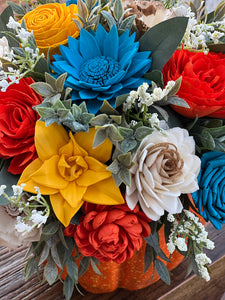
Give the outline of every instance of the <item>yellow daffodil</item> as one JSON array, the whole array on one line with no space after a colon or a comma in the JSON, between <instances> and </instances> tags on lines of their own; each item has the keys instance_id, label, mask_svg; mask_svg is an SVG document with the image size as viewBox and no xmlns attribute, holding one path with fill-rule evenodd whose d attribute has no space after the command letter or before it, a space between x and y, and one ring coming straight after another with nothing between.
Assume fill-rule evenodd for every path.
<instances>
[{"instance_id":1,"label":"yellow daffodil","mask_svg":"<svg viewBox=\"0 0 225 300\"><path fill-rule=\"evenodd\" d=\"M95 134L95 129L90 127L89 132L83 132L72 134L70 131L69 135L63 127L55 123L47 127L44 122L39 121L36 123L35 136L35 144L38 156L23 172L19 180L18 184L25 183L24 191L35 193L35 186L39 186L41 194L50 196L51 203L56 216L66 227L69 224L71 219L85 201L92 203L106 205L116 205L124 203L124 200L112 177L112 174L106 168L105 162L111 157L112 144L108 139L99 146L93 149L92 147Z\"/></svg>"}]
</instances>

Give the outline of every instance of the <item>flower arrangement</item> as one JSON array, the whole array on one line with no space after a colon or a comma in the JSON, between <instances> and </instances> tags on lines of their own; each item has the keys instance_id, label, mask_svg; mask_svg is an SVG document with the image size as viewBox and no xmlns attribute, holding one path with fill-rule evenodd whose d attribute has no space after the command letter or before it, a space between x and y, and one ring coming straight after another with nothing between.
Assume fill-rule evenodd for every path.
<instances>
[{"instance_id":1,"label":"flower arrangement","mask_svg":"<svg viewBox=\"0 0 225 300\"><path fill-rule=\"evenodd\" d=\"M121 280L132 282L132 287L127 284L121 286L132 289L144 287L156 280L155 273L169 285L170 279L169 271L185 257L190 259L189 272L193 271L206 280L210 280L208 267L211 261L204 253L204 248L213 249L214 245L204 228L204 221L210 221L219 230L225 222L224 174L224 162L225 64L224 43L225 39L224 0L209 14L203 0L191 2L190 6L179 1L121 1L71 0L66 2L53 0L27 0L17 4L10 2L0 16L0 116L0 154L1 160L0 183L0 244L13 249L22 244L29 246L25 270L26 280L43 265L43 277L50 285L59 279L63 280L65 298L69 300L78 283L92 291L91 285L102 284L106 276L102 274L108 264L111 272L118 273L121 267ZM146 281L134 286L130 275L137 271ZM141 265L140 269L132 266L132 260ZM119 287L113 284L107 291ZM105 292L98 287L94 292Z\"/></svg>"}]
</instances>

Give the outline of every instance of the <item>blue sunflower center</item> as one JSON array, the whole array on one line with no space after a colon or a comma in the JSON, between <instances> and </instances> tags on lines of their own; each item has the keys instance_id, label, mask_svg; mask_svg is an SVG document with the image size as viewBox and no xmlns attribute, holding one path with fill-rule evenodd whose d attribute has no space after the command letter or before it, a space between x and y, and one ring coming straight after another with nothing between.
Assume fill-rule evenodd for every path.
<instances>
[{"instance_id":1,"label":"blue sunflower center","mask_svg":"<svg viewBox=\"0 0 225 300\"><path fill-rule=\"evenodd\" d=\"M88 83L93 84L104 86L106 81L116 75L120 70L120 64L115 59L111 57L100 56L98 57L90 58L83 63L80 68L80 73L79 75L81 80Z\"/></svg>"}]
</instances>

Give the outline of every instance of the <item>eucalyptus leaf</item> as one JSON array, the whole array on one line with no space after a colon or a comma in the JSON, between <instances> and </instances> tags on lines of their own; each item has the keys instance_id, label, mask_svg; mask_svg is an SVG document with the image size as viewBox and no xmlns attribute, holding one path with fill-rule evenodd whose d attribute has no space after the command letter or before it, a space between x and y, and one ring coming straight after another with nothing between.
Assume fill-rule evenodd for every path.
<instances>
[{"instance_id":1,"label":"eucalyptus leaf","mask_svg":"<svg viewBox=\"0 0 225 300\"><path fill-rule=\"evenodd\" d=\"M45 243L45 245L41 254L40 259L38 263L39 266L43 264L47 259L49 255L50 250L49 246Z\"/></svg>"},{"instance_id":2,"label":"eucalyptus leaf","mask_svg":"<svg viewBox=\"0 0 225 300\"><path fill-rule=\"evenodd\" d=\"M56 220L55 222L52 222L44 226L42 230L42 234L47 235L51 235L55 234L58 230L59 226L59 224Z\"/></svg>"},{"instance_id":3,"label":"eucalyptus leaf","mask_svg":"<svg viewBox=\"0 0 225 300\"><path fill-rule=\"evenodd\" d=\"M162 22L149 29L139 40L140 46L140 51L151 51L152 63L151 70L162 70L163 67L170 58L175 50L176 50L182 39L184 35L188 22L188 18L184 17L175 17Z\"/></svg>"},{"instance_id":4,"label":"eucalyptus leaf","mask_svg":"<svg viewBox=\"0 0 225 300\"><path fill-rule=\"evenodd\" d=\"M202 144L206 149L210 150L214 150L215 148L215 143L213 138L209 131L206 129L204 129L201 134L201 140Z\"/></svg>"},{"instance_id":5,"label":"eucalyptus leaf","mask_svg":"<svg viewBox=\"0 0 225 300\"><path fill-rule=\"evenodd\" d=\"M170 285L170 274L167 268L162 261L161 261L157 259L155 262L156 270L161 279L167 284Z\"/></svg>"},{"instance_id":6,"label":"eucalyptus leaf","mask_svg":"<svg viewBox=\"0 0 225 300\"><path fill-rule=\"evenodd\" d=\"M152 248L150 245L146 244L145 252L144 257L144 273L146 273L146 272L149 268L153 262L155 258L153 246Z\"/></svg>"},{"instance_id":7,"label":"eucalyptus leaf","mask_svg":"<svg viewBox=\"0 0 225 300\"><path fill-rule=\"evenodd\" d=\"M74 283L72 279L68 276L67 276L64 282L63 288L63 292L65 296L65 298L66 300L70 300L72 296L74 289Z\"/></svg>"},{"instance_id":8,"label":"eucalyptus leaf","mask_svg":"<svg viewBox=\"0 0 225 300\"><path fill-rule=\"evenodd\" d=\"M81 261L80 262L78 270L79 277L81 277L87 270L89 266L90 258L88 257L83 257Z\"/></svg>"},{"instance_id":9,"label":"eucalyptus leaf","mask_svg":"<svg viewBox=\"0 0 225 300\"><path fill-rule=\"evenodd\" d=\"M73 281L74 283L78 283L78 268L76 263L73 257L70 257L69 260L68 260L66 265L68 274Z\"/></svg>"},{"instance_id":10,"label":"eucalyptus leaf","mask_svg":"<svg viewBox=\"0 0 225 300\"><path fill-rule=\"evenodd\" d=\"M183 99L176 96L170 96L165 103L166 104L170 104L182 107L189 108L190 108L190 107L187 102Z\"/></svg>"},{"instance_id":11,"label":"eucalyptus leaf","mask_svg":"<svg viewBox=\"0 0 225 300\"><path fill-rule=\"evenodd\" d=\"M159 239L158 232L154 232L156 233L152 233L147 237L145 238L146 242L152 247L153 247L158 256L162 259L168 262L170 262L169 258L166 256L160 247L159 243Z\"/></svg>"},{"instance_id":12,"label":"eucalyptus leaf","mask_svg":"<svg viewBox=\"0 0 225 300\"><path fill-rule=\"evenodd\" d=\"M33 257L29 259L26 264L24 270L25 274L25 278L26 282L33 274L35 274L38 268L38 264L37 261L35 257Z\"/></svg>"},{"instance_id":13,"label":"eucalyptus leaf","mask_svg":"<svg viewBox=\"0 0 225 300\"><path fill-rule=\"evenodd\" d=\"M59 257L58 251L56 245L53 245L51 248L51 254L52 258L57 266L62 269L62 265Z\"/></svg>"},{"instance_id":14,"label":"eucalyptus leaf","mask_svg":"<svg viewBox=\"0 0 225 300\"><path fill-rule=\"evenodd\" d=\"M91 265L94 272L99 275L103 275L102 274L96 264L94 260L91 258Z\"/></svg>"}]
</instances>

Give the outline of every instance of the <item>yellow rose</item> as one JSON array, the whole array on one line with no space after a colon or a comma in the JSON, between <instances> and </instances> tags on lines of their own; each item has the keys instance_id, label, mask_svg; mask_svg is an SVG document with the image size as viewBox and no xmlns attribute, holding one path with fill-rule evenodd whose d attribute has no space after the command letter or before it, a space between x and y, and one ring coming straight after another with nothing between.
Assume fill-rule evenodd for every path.
<instances>
[{"instance_id":1,"label":"yellow rose","mask_svg":"<svg viewBox=\"0 0 225 300\"><path fill-rule=\"evenodd\" d=\"M50 49L50 57L56 53L60 54L59 45L63 45L67 44L69 35L76 39L79 35L79 30L73 20L79 18L74 14L77 14L77 5L69 5L67 8L66 4L51 3L49 4L42 5L27 13L24 17L28 31L33 31L34 36L38 47L41 53L47 54L49 47Z\"/></svg>"}]
</instances>

